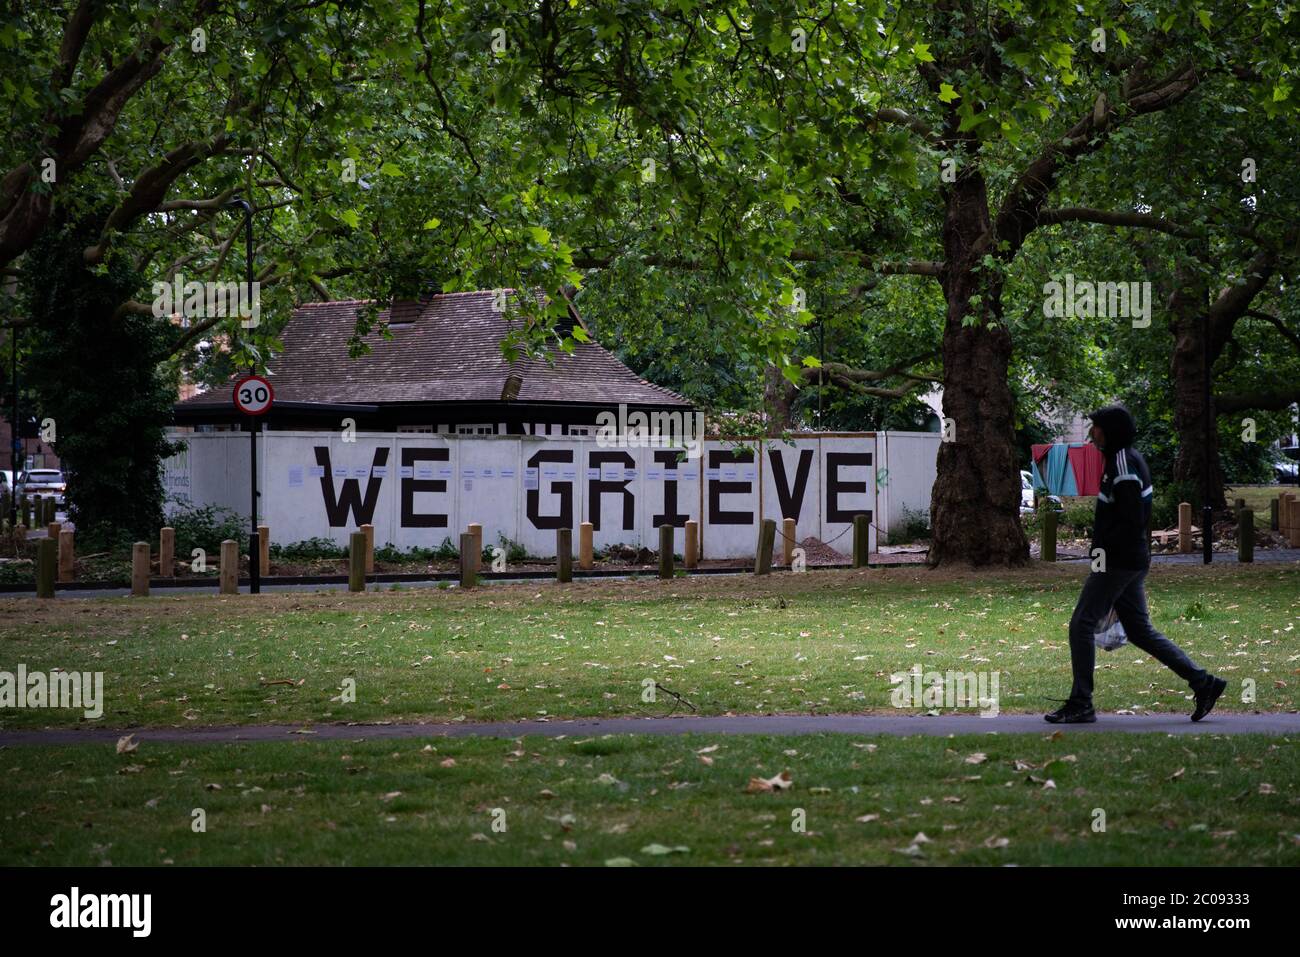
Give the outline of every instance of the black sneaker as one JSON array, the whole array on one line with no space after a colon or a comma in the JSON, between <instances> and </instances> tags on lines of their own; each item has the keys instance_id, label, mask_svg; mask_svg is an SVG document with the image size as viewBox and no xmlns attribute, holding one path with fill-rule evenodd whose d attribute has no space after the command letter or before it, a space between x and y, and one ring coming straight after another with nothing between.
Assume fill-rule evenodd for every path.
<instances>
[{"instance_id":1,"label":"black sneaker","mask_svg":"<svg viewBox=\"0 0 1300 957\"><path fill-rule=\"evenodd\" d=\"M1059 709L1044 716L1045 720L1051 723L1095 723L1096 717L1092 704L1067 700Z\"/></svg>"},{"instance_id":2,"label":"black sneaker","mask_svg":"<svg viewBox=\"0 0 1300 957\"><path fill-rule=\"evenodd\" d=\"M1195 709L1191 717L1191 721L1199 721L1209 714L1215 704L1226 688L1228 683L1225 679L1215 676L1205 688L1195 692Z\"/></svg>"}]
</instances>

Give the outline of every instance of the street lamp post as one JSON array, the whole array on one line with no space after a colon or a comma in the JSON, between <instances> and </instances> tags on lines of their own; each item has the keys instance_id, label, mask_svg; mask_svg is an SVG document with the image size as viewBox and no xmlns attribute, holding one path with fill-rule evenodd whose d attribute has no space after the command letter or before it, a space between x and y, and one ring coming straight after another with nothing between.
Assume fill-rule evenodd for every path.
<instances>
[{"instance_id":1,"label":"street lamp post","mask_svg":"<svg viewBox=\"0 0 1300 957\"><path fill-rule=\"evenodd\" d=\"M260 594L260 545L258 535L257 441L261 420L255 416L248 416L250 439L250 490L251 494L249 550L250 594ZM254 278L253 267L253 244L252 207L246 200L237 198L229 201L226 206L243 208L245 216L246 278L248 297L252 296ZM252 363L250 358L250 373L252 370Z\"/></svg>"}]
</instances>

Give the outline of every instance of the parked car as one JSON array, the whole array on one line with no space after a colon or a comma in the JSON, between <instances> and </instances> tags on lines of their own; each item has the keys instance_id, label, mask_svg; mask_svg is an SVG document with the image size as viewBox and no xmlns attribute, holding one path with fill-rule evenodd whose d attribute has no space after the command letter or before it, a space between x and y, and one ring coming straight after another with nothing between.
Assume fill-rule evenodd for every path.
<instances>
[{"instance_id":1,"label":"parked car","mask_svg":"<svg viewBox=\"0 0 1300 957\"><path fill-rule=\"evenodd\" d=\"M1034 487L1032 473L1026 470L1020 470L1022 483L1021 488L1021 499L1020 508L1021 514L1031 513L1035 511L1040 501L1039 495ZM1060 498L1055 495L1046 495L1044 499L1049 507L1055 511L1062 511L1064 506Z\"/></svg>"},{"instance_id":2,"label":"parked car","mask_svg":"<svg viewBox=\"0 0 1300 957\"><path fill-rule=\"evenodd\" d=\"M1300 447L1293 446L1281 449L1281 455L1274 461L1274 473L1276 481L1283 484L1293 484L1300 483Z\"/></svg>"},{"instance_id":3,"label":"parked car","mask_svg":"<svg viewBox=\"0 0 1300 957\"><path fill-rule=\"evenodd\" d=\"M53 496L57 506L63 506L66 492L66 482L63 473L56 469L32 469L22 474L18 482L17 491L19 495L34 496L39 495L45 497Z\"/></svg>"},{"instance_id":4,"label":"parked car","mask_svg":"<svg viewBox=\"0 0 1300 957\"><path fill-rule=\"evenodd\" d=\"M1035 505L1035 496L1031 473L1026 470L1020 470L1021 482L1021 495L1020 508L1022 513L1030 512L1034 511Z\"/></svg>"}]
</instances>

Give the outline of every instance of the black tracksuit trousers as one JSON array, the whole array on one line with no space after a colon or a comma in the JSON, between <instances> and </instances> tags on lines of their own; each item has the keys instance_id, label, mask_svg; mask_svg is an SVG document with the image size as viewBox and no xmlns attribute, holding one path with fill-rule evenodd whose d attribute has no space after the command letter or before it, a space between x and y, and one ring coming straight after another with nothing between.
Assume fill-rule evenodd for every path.
<instances>
[{"instance_id":1,"label":"black tracksuit trousers","mask_svg":"<svg viewBox=\"0 0 1300 957\"><path fill-rule=\"evenodd\" d=\"M1208 684L1212 676L1197 664L1177 645L1154 628L1149 616L1144 588L1147 569L1122 570L1115 569L1105 572L1092 572L1085 582L1069 625L1069 639L1073 676L1073 683L1070 700L1091 705L1096 654L1094 636L1098 623L1114 608L1131 644L1150 655L1173 671L1196 691Z\"/></svg>"}]
</instances>

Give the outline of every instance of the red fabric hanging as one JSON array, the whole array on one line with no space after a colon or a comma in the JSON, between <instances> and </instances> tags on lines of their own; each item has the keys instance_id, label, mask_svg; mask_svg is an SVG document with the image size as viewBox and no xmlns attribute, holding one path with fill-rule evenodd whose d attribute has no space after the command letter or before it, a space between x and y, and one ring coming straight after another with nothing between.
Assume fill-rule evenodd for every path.
<instances>
[{"instance_id":1,"label":"red fabric hanging","mask_svg":"<svg viewBox=\"0 0 1300 957\"><path fill-rule=\"evenodd\" d=\"M1098 494L1105 463L1101 453L1092 443L1082 445L1071 445L1067 452L1074 475L1077 491L1080 496L1094 496Z\"/></svg>"}]
</instances>

